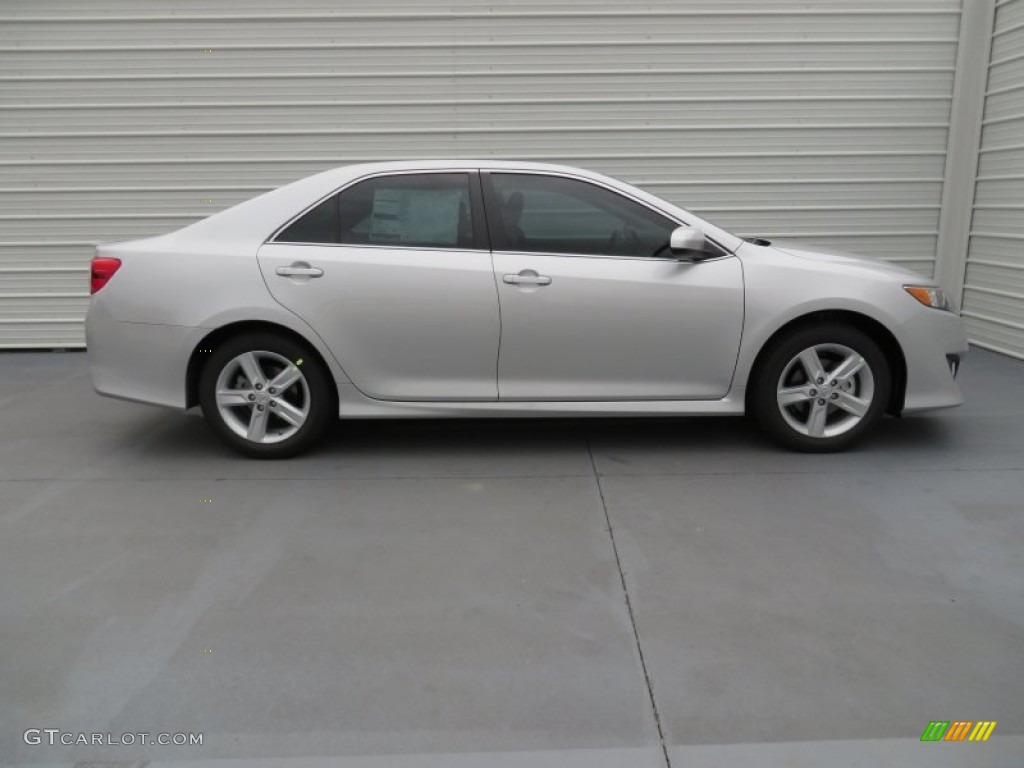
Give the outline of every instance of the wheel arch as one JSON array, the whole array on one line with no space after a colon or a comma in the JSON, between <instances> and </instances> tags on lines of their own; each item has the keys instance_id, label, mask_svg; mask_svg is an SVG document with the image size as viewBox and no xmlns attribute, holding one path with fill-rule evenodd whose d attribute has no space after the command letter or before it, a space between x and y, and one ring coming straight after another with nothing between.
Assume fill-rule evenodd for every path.
<instances>
[{"instance_id":1,"label":"wheel arch","mask_svg":"<svg viewBox=\"0 0 1024 768\"><path fill-rule=\"evenodd\" d=\"M885 355L893 377L890 401L887 405L886 412L892 415L899 415L903 408L907 381L907 366L904 353L895 335L883 324L870 316L851 310L818 310L797 317L789 321L776 330L761 346L751 367L748 381L752 383L756 380L768 352L781 338L801 328L817 325L826 322L838 322L858 329L870 336L880 347ZM749 385L746 389L746 404L749 411L749 403L754 387Z\"/></svg>"},{"instance_id":2,"label":"wheel arch","mask_svg":"<svg viewBox=\"0 0 1024 768\"><path fill-rule=\"evenodd\" d=\"M325 369L336 404L339 396L338 385L329 365L315 344L301 334L292 329L274 322L259 320L247 320L229 323L215 329L202 338L191 352L186 369L186 408L191 408L199 403L198 391L200 374L207 356L211 350L228 339L244 333L257 332L271 332L287 337L309 349L311 354Z\"/></svg>"}]
</instances>

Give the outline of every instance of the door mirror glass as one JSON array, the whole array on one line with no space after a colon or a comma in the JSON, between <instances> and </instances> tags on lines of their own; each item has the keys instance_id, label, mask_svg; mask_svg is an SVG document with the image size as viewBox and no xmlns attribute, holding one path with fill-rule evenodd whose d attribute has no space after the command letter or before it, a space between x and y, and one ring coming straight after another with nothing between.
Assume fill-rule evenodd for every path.
<instances>
[{"instance_id":1,"label":"door mirror glass","mask_svg":"<svg viewBox=\"0 0 1024 768\"><path fill-rule=\"evenodd\" d=\"M669 249L674 256L683 260L699 260L707 258L711 255L707 250L705 238L703 232L692 227L681 226L671 231Z\"/></svg>"}]
</instances>

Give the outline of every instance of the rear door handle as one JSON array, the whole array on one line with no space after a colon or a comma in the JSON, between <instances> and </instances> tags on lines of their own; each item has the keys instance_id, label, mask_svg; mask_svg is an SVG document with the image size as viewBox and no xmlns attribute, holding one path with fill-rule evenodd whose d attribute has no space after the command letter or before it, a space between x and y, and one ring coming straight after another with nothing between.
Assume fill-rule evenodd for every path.
<instances>
[{"instance_id":1,"label":"rear door handle","mask_svg":"<svg viewBox=\"0 0 1024 768\"><path fill-rule=\"evenodd\" d=\"M542 286L551 284L552 280L550 277L536 274L537 273L529 274L519 273L521 274L507 274L503 276L503 282L507 284L518 285L535 285Z\"/></svg>"},{"instance_id":2,"label":"rear door handle","mask_svg":"<svg viewBox=\"0 0 1024 768\"><path fill-rule=\"evenodd\" d=\"M313 267L306 265L296 265L276 267L275 273L280 276L291 277L300 277L315 278L320 277L325 273L322 269Z\"/></svg>"}]
</instances>

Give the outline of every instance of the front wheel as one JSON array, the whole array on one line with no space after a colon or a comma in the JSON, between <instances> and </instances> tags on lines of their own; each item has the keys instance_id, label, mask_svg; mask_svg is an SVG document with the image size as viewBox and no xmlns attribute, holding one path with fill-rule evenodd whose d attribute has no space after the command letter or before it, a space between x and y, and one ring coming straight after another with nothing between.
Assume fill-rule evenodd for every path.
<instances>
[{"instance_id":1,"label":"front wheel","mask_svg":"<svg viewBox=\"0 0 1024 768\"><path fill-rule=\"evenodd\" d=\"M872 338L858 329L843 325L829 324L800 329L779 340L768 352L752 381L751 403L754 417L769 436L787 448L807 452L832 452L849 448L871 430L883 416L891 394L891 370L884 353Z\"/></svg>"},{"instance_id":2,"label":"front wheel","mask_svg":"<svg viewBox=\"0 0 1024 768\"><path fill-rule=\"evenodd\" d=\"M253 333L234 337L215 348L203 368L199 382L199 400L204 416L217 435L232 448L248 456L259 458L286 458L304 451L320 438L337 415L328 373L306 347L284 336L271 333Z\"/></svg>"}]
</instances>

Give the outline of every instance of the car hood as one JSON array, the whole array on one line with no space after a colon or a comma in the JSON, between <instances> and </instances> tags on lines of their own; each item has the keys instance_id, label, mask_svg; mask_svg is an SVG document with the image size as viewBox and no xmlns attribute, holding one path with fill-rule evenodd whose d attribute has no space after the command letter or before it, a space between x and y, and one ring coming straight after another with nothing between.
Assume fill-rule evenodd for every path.
<instances>
[{"instance_id":1,"label":"car hood","mask_svg":"<svg viewBox=\"0 0 1024 768\"><path fill-rule=\"evenodd\" d=\"M770 247L794 257L815 261L849 265L901 280L911 279L917 282L922 282L921 275L905 268L888 262L841 251L811 249L798 244L773 242Z\"/></svg>"}]
</instances>

